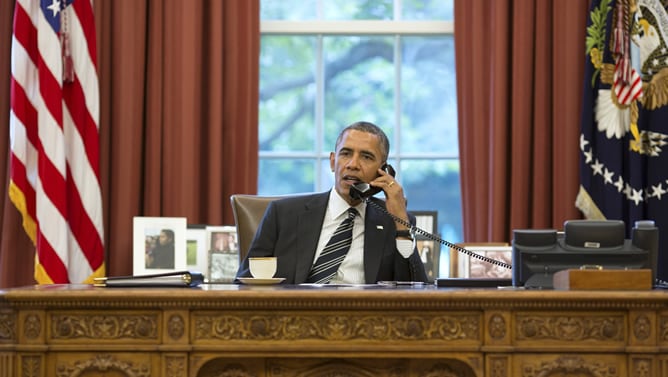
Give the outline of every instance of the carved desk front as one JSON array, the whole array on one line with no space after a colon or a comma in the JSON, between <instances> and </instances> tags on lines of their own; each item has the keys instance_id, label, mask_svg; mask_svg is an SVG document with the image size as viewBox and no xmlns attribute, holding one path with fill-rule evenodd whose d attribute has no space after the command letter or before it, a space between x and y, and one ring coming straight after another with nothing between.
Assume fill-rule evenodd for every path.
<instances>
[{"instance_id":1,"label":"carved desk front","mask_svg":"<svg viewBox=\"0 0 668 377\"><path fill-rule=\"evenodd\" d=\"M0 291L0 377L143 376L259 377L308 376L381 376L507 377L572 376L635 377L668 376L668 291L619 292L601 291L537 291L502 289L395 288L374 286L317 288L288 286L255 287L228 285L212 285L197 289L105 288L54 285L29 287Z\"/></svg>"}]
</instances>

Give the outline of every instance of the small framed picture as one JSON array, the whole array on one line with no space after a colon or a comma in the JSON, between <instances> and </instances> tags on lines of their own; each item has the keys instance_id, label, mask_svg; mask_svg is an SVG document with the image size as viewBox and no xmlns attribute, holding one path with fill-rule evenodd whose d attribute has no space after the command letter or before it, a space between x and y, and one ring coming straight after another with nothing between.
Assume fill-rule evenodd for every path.
<instances>
[{"instance_id":1,"label":"small framed picture","mask_svg":"<svg viewBox=\"0 0 668 377\"><path fill-rule=\"evenodd\" d=\"M437 234L437 211L408 211L416 217L416 227L431 234ZM429 238L417 231L417 239L429 239Z\"/></svg>"},{"instance_id":2,"label":"small framed picture","mask_svg":"<svg viewBox=\"0 0 668 377\"><path fill-rule=\"evenodd\" d=\"M206 225L201 225L189 224L186 230L186 259L187 269L198 271L204 274L205 281L208 281L208 257Z\"/></svg>"},{"instance_id":3,"label":"small framed picture","mask_svg":"<svg viewBox=\"0 0 668 377\"><path fill-rule=\"evenodd\" d=\"M208 254L208 276L209 282L216 283L229 283L233 282L239 267L239 251L236 231L236 227L232 226L206 226Z\"/></svg>"},{"instance_id":4,"label":"small framed picture","mask_svg":"<svg viewBox=\"0 0 668 377\"><path fill-rule=\"evenodd\" d=\"M439 277L440 249L440 244L418 231L416 234L417 248L425 268L425 270L429 282L432 282ZM437 211L408 211L416 217L416 227L423 231L434 235L438 235L437 216Z\"/></svg>"},{"instance_id":5,"label":"small framed picture","mask_svg":"<svg viewBox=\"0 0 668 377\"><path fill-rule=\"evenodd\" d=\"M133 274L137 275L186 270L186 246L185 237L187 225L186 217L133 217Z\"/></svg>"},{"instance_id":6,"label":"small framed picture","mask_svg":"<svg viewBox=\"0 0 668 377\"><path fill-rule=\"evenodd\" d=\"M421 259L424 265L425 270L429 282L434 282L439 276L440 250L439 243L433 240L416 240L417 248Z\"/></svg>"},{"instance_id":7,"label":"small framed picture","mask_svg":"<svg viewBox=\"0 0 668 377\"><path fill-rule=\"evenodd\" d=\"M451 262L455 264L452 269L451 273L452 277L471 278L512 278L511 270L465 254L454 249L451 249ZM512 264L512 247L507 245L499 244L486 245L478 244L456 244L474 253L480 255L508 264Z\"/></svg>"}]
</instances>

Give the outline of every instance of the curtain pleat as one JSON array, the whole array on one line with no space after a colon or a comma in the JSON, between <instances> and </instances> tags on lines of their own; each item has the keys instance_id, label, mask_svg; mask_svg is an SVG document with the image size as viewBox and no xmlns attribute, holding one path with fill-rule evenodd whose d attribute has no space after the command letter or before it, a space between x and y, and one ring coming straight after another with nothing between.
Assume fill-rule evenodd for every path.
<instances>
[{"instance_id":1,"label":"curtain pleat","mask_svg":"<svg viewBox=\"0 0 668 377\"><path fill-rule=\"evenodd\" d=\"M464 237L465 242L510 242L513 229L538 228L562 228L564 220L582 218L574 204L578 186L578 143L581 96L583 81L585 31L588 2L576 3L553 0L455 0L455 37L461 178Z\"/></svg>"}]
</instances>

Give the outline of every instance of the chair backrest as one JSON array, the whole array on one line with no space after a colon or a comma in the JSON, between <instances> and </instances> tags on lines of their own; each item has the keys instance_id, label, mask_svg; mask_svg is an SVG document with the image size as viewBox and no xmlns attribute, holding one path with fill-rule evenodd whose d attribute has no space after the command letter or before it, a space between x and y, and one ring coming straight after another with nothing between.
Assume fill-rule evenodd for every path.
<instances>
[{"instance_id":1,"label":"chair backrest","mask_svg":"<svg viewBox=\"0 0 668 377\"><path fill-rule=\"evenodd\" d=\"M237 237L239 249L240 262L244 259L249 249L257 229L263 217L265 210L271 201L281 198L281 196L263 196L236 194L231 196L231 203L237 231Z\"/></svg>"}]
</instances>

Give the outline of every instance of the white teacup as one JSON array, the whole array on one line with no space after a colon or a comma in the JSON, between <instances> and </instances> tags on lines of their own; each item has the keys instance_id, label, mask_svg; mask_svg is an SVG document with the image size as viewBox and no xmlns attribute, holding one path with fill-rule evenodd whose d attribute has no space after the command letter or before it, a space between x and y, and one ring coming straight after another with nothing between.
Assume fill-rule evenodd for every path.
<instances>
[{"instance_id":1,"label":"white teacup","mask_svg":"<svg viewBox=\"0 0 668 377\"><path fill-rule=\"evenodd\" d=\"M249 260L249 265L251 274L254 278L259 279L266 279L273 278L276 272L277 268L277 257L250 257Z\"/></svg>"}]
</instances>

